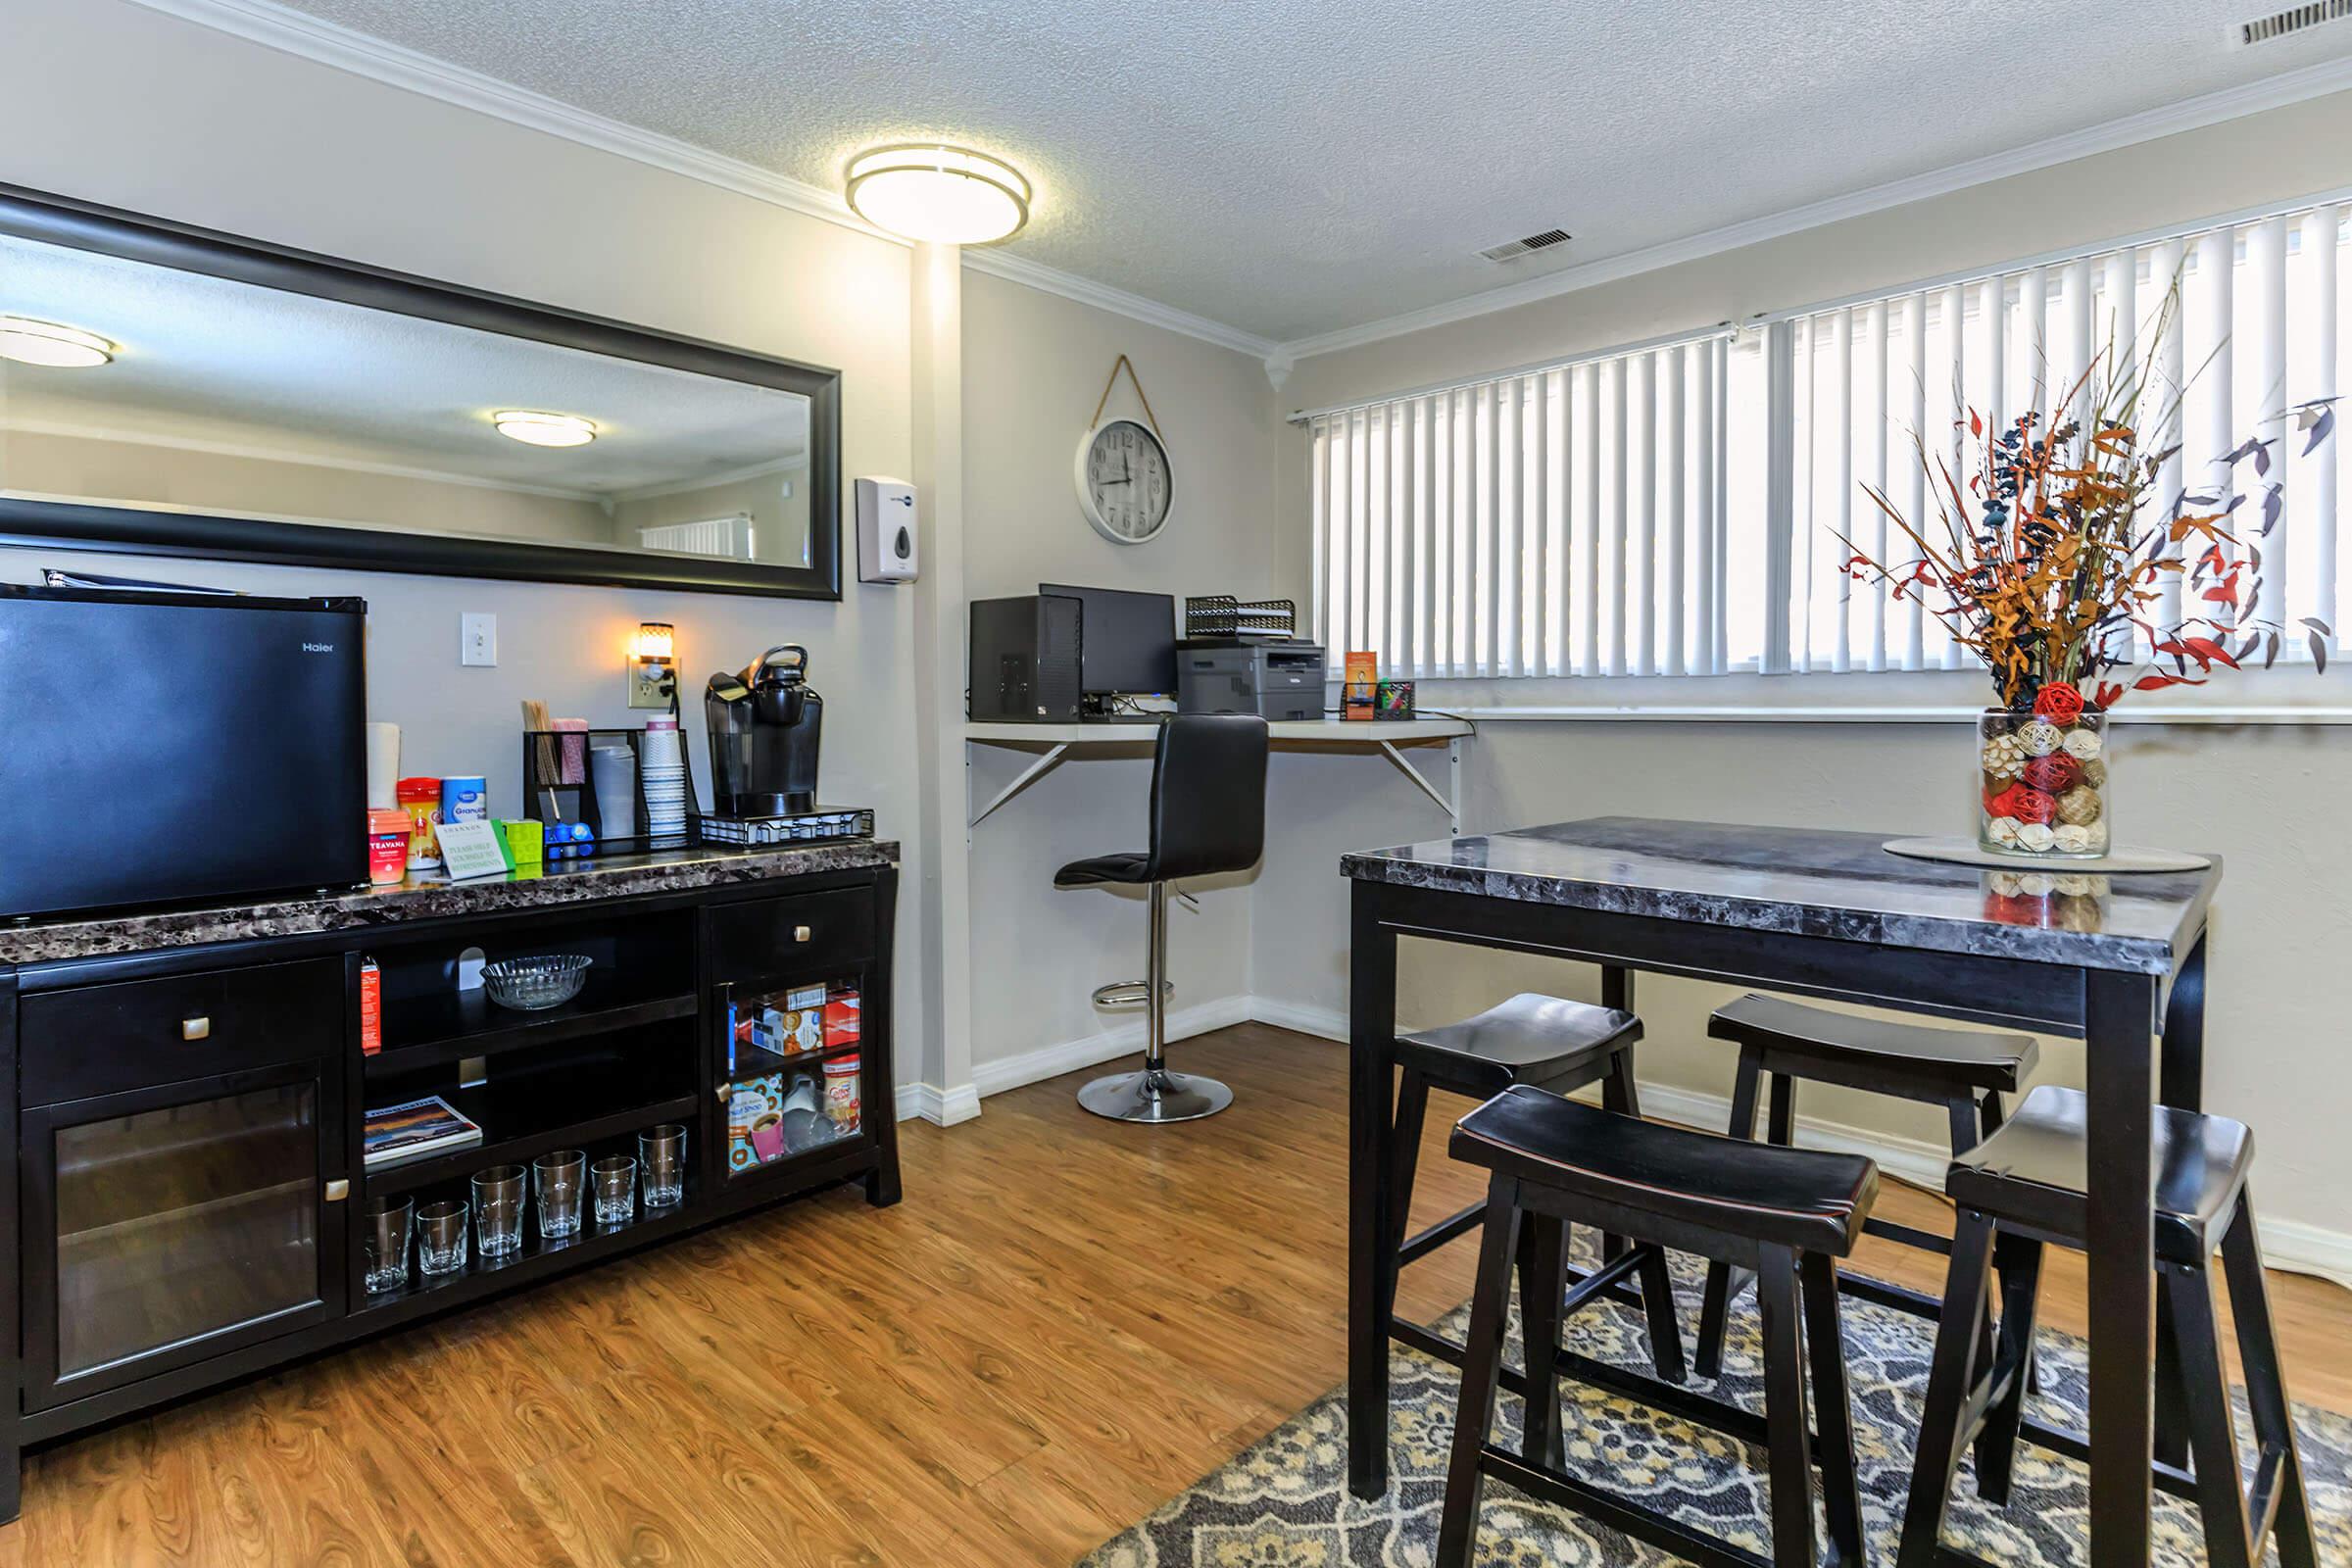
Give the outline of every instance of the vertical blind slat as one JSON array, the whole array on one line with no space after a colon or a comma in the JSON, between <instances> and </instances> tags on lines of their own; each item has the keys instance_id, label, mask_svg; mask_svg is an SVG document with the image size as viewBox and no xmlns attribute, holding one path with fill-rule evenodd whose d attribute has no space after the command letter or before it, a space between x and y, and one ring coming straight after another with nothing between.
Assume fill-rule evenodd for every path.
<instances>
[{"instance_id":1,"label":"vertical blind slat","mask_svg":"<svg viewBox=\"0 0 2352 1568\"><path fill-rule=\"evenodd\" d=\"M1812 316L1802 322L1803 387L1801 408L1802 429L1798 442L1799 472L1797 513L1803 532L1803 612L1801 620L1801 652L1793 666L1801 673L1813 669L1815 654L1814 632L1815 593L1818 575L1815 456L1818 440L1816 414L1817 366L1821 318Z\"/></svg>"},{"instance_id":2,"label":"vertical blind slat","mask_svg":"<svg viewBox=\"0 0 2352 1568\"><path fill-rule=\"evenodd\" d=\"M2069 264L2062 283L2069 321L2069 345L2063 370L2066 385L2056 390L2075 389L2069 407L2069 415L2080 423L2088 423L2094 388L2087 372L2092 357L2093 310L2091 296L2091 264L2087 257Z\"/></svg>"},{"instance_id":3,"label":"vertical blind slat","mask_svg":"<svg viewBox=\"0 0 2352 1568\"><path fill-rule=\"evenodd\" d=\"M1554 674L1548 656L1547 611L1554 598L1550 569L1548 461L1550 448L1547 374L1539 374L1533 381L1532 463L1533 487L1530 512L1533 540L1531 572L1532 597L1529 640L1532 651L1530 673L1541 675Z\"/></svg>"},{"instance_id":4,"label":"vertical blind slat","mask_svg":"<svg viewBox=\"0 0 2352 1568\"><path fill-rule=\"evenodd\" d=\"M1610 567L1613 611L1609 673L1616 676L1627 673L1629 645L1627 561L1628 519L1627 451L1628 368L1625 359L1612 362L1610 379L1612 408L1610 460L1613 483L1610 512L1610 530L1613 541Z\"/></svg>"},{"instance_id":5,"label":"vertical blind slat","mask_svg":"<svg viewBox=\"0 0 2352 1568\"><path fill-rule=\"evenodd\" d=\"M1729 551L1728 505L1729 462L1720 456L1729 449L1729 338L1717 338L1712 347L1715 397L1712 438L1706 446L1714 471L1710 530L1713 544L1712 570L1706 579L1706 598L1712 601L1712 646L1708 668L1719 674L1728 668L1728 572Z\"/></svg>"},{"instance_id":6,"label":"vertical blind slat","mask_svg":"<svg viewBox=\"0 0 2352 1568\"><path fill-rule=\"evenodd\" d=\"M1686 655L1686 597L1692 597L1687 577L1686 544L1688 533L1685 491L1686 440L1686 349L1679 345L1667 351L1664 404L1666 416L1664 524L1666 531L1665 670L1670 675L1685 674L1689 666Z\"/></svg>"},{"instance_id":7,"label":"vertical blind slat","mask_svg":"<svg viewBox=\"0 0 2352 1568\"><path fill-rule=\"evenodd\" d=\"M2254 225L2250 237L2248 273L2253 290L2254 343L2257 361L2253 437L2274 443L2271 482L2281 478L2289 456L2289 432L2286 427L2286 220L2280 216ZM2241 510L2240 533L2260 555L2253 605L2257 619L2278 627L2286 625L2286 566L2289 557L2292 508L2282 511L2266 532L2257 489L2257 500Z\"/></svg>"},{"instance_id":8,"label":"vertical blind slat","mask_svg":"<svg viewBox=\"0 0 2352 1568\"><path fill-rule=\"evenodd\" d=\"M1692 666L1698 673L1710 673L1719 666L1717 591L1718 575L1712 564L1716 559L1721 515L1717 441L1711 437L1700 442L1696 480L1695 550L1702 564L1696 597ZM1698 357L1699 379L1696 390L1697 427L1711 432L1717 420L1722 366L1717 343L1702 344Z\"/></svg>"},{"instance_id":9,"label":"vertical blind slat","mask_svg":"<svg viewBox=\"0 0 2352 1568\"><path fill-rule=\"evenodd\" d=\"M1435 400L1424 396L1417 404L1416 476L1418 552L1416 559L1417 594L1412 669L1416 678L1432 673L1435 614L1438 598L1437 556L1440 541L1435 503Z\"/></svg>"},{"instance_id":10,"label":"vertical blind slat","mask_svg":"<svg viewBox=\"0 0 2352 1568\"><path fill-rule=\"evenodd\" d=\"M1886 495L1890 476L1888 432L1889 418L1889 309L1886 301L1879 301L1869 311L1871 389L1870 419L1872 487L1881 495ZM1888 592L1885 582L1874 582L1867 587L1870 603L1870 636L1866 666L1875 672L1887 668ZM1884 511L1874 503L1868 507L1873 559L1883 564L1889 562L1890 525Z\"/></svg>"},{"instance_id":11,"label":"vertical blind slat","mask_svg":"<svg viewBox=\"0 0 2352 1568\"><path fill-rule=\"evenodd\" d=\"M1837 519L1835 544L1838 559L1832 564L1838 569L1838 611L1833 670L1842 672L1852 669L1853 578L1841 565L1853 536L1853 453L1854 400L1853 350L1854 311L1838 312L1834 318L1838 355L1838 417L1836 429L1836 487L1832 510Z\"/></svg>"},{"instance_id":12,"label":"vertical blind slat","mask_svg":"<svg viewBox=\"0 0 2352 1568\"><path fill-rule=\"evenodd\" d=\"M2203 449L2206 481L2201 492L2213 498L2211 511L2226 512L2234 491L2232 467L2224 458L2231 444L2233 418L2235 229L2225 228L2200 236L2197 263L2208 301L2209 353L2198 354L2207 415Z\"/></svg>"},{"instance_id":13,"label":"vertical blind slat","mask_svg":"<svg viewBox=\"0 0 2352 1568\"><path fill-rule=\"evenodd\" d=\"M1330 514L1330 499L1327 481L1329 419L1319 417L1309 424L1309 501L1313 531L1311 543L1311 580L1315 586L1314 630L1319 642L1327 636L1325 618L1330 602L1327 555Z\"/></svg>"},{"instance_id":14,"label":"vertical blind slat","mask_svg":"<svg viewBox=\"0 0 2352 1568\"><path fill-rule=\"evenodd\" d=\"M1601 667L1598 639L1600 562L1598 539L1600 527L1600 413L1598 366L1588 362L1579 371L1580 389L1578 399L1585 413L1582 472L1581 577L1579 592L1580 639L1578 674L1596 675Z\"/></svg>"},{"instance_id":15,"label":"vertical blind slat","mask_svg":"<svg viewBox=\"0 0 2352 1568\"><path fill-rule=\"evenodd\" d=\"M2316 305L2312 333L2316 360L2310 397L2327 400L2338 396L2340 231L2345 210L2340 205L2324 205L2308 221L2303 235L2312 264ZM2317 454L2308 515L2314 535L2314 615L2332 630L2323 638L2332 650L2337 622L2337 542L2339 480L2345 447L2350 443L2342 405L2334 405L2339 418L2335 437Z\"/></svg>"},{"instance_id":16,"label":"vertical blind slat","mask_svg":"<svg viewBox=\"0 0 2352 1568\"><path fill-rule=\"evenodd\" d=\"M1944 472L1937 475L1938 492L1934 509L1923 509L1923 517L1932 510L1938 514L1951 504L1945 479L1964 487L1963 466L1965 449L1967 409L1966 372L1967 357L1966 305L1969 291L1966 285L1954 285L1944 290L1943 308L1951 363L1948 430ZM1945 668L1961 668L1962 646L1946 636L1942 662Z\"/></svg>"},{"instance_id":17,"label":"vertical blind slat","mask_svg":"<svg viewBox=\"0 0 2352 1568\"><path fill-rule=\"evenodd\" d=\"M2158 452L2168 453L2159 467L2158 505L2169 510L2182 497L2184 468L2182 454L2184 379L2185 373L2184 323L2178 308L2164 312L2160 324L2162 329L2151 354L2150 376L2159 423ZM2158 245L2151 260L2151 288L2171 291L2180 277L2185 252L2178 240ZM2158 625L2168 627L2180 621L2181 611L2181 582L2178 573L2165 573L2159 580Z\"/></svg>"},{"instance_id":18,"label":"vertical blind slat","mask_svg":"<svg viewBox=\"0 0 2352 1568\"><path fill-rule=\"evenodd\" d=\"M1910 429L1916 450L1906 455L1914 461L1924 455L1927 432L1928 296L1924 292L1913 295L1907 309L1910 350ZM1925 667L1925 606L1919 594L1906 594L1903 626L1904 642L1900 667L1908 671ZM1907 514L1923 532L1928 528L1926 472L1924 462L1906 461L1904 466L1909 476ZM1907 545L1899 553L1907 559L1916 558L1917 551Z\"/></svg>"},{"instance_id":19,"label":"vertical blind slat","mask_svg":"<svg viewBox=\"0 0 2352 1568\"><path fill-rule=\"evenodd\" d=\"M2022 360L2024 391L2015 411L2021 415L2033 410L2047 413L2048 381L2047 321L2048 269L2036 265L2026 271L2021 285L2020 304L2023 341L2014 347Z\"/></svg>"},{"instance_id":20,"label":"vertical blind slat","mask_svg":"<svg viewBox=\"0 0 2352 1568\"><path fill-rule=\"evenodd\" d=\"M1657 672L1658 619L1656 609L1657 502L1657 356L1653 353L1638 357L1635 407L1641 417L1636 469L1641 484L1635 563L1635 604L1637 611L1634 673L1647 675Z\"/></svg>"},{"instance_id":21,"label":"vertical blind slat","mask_svg":"<svg viewBox=\"0 0 2352 1568\"><path fill-rule=\"evenodd\" d=\"M1480 467L1483 495L1480 505L1477 569L1479 610L1474 657L1482 670L1492 672L1497 668L1497 619L1499 560L1496 545L1500 516L1500 386L1490 382L1480 389L1480 424L1483 461Z\"/></svg>"}]
</instances>

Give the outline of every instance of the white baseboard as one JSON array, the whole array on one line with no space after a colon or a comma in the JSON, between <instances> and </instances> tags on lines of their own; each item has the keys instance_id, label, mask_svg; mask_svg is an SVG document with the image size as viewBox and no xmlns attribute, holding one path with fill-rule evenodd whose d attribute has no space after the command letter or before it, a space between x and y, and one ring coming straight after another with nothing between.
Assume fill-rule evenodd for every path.
<instances>
[{"instance_id":1,"label":"white baseboard","mask_svg":"<svg viewBox=\"0 0 2352 1568\"><path fill-rule=\"evenodd\" d=\"M1105 1031L976 1065L973 1070L973 1086L982 1098L1143 1052L1147 1029L1140 1015ZM1171 1043L1251 1019L1253 998L1238 996L1207 1001L1170 1010L1166 1022L1167 1038Z\"/></svg>"},{"instance_id":2,"label":"white baseboard","mask_svg":"<svg viewBox=\"0 0 2352 1568\"><path fill-rule=\"evenodd\" d=\"M981 1113L978 1091L969 1083L948 1092L928 1084L901 1085L896 1094L896 1117L902 1121L920 1117L942 1126L950 1126L973 1119Z\"/></svg>"},{"instance_id":3,"label":"white baseboard","mask_svg":"<svg viewBox=\"0 0 2352 1568\"><path fill-rule=\"evenodd\" d=\"M1893 1136L1802 1114L1796 1119L1801 1141L1807 1147L1865 1155L1877 1161L1885 1174L1940 1193L1949 1156L1947 1146ZM2352 1233L2290 1220L2267 1218L2260 1223L2265 1263L2275 1269L2317 1276L2352 1290ZM1641 1086L1642 1111L1659 1119L1717 1132L1730 1123L1730 1097L1644 1081ZM1250 1001L1254 1020L1330 1040L1347 1039L1345 1013L1256 997Z\"/></svg>"}]
</instances>

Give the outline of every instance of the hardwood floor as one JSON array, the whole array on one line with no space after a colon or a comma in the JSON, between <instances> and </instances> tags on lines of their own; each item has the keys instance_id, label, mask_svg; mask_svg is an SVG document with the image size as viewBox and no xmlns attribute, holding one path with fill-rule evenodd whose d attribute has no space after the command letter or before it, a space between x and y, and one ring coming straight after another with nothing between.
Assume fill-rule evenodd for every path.
<instances>
[{"instance_id":1,"label":"hardwood floor","mask_svg":"<svg viewBox=\"0 0 2352 1568\"><path fill-rule=\"evenodd\" d=\"M1248 1024L1177 1048L1181 1065L1222 1077L1238 1091L1235 1108L1211 1120L1164 1130L1116 1127L1079 1111L1067 1078L990 1099L980 1120L950 1130L905 1125L906 1203L877 1213L847 1189L32 1455L22 1523L0 1530L0 1564L716 1564L1066 1565L1338 1383L1344 1366L1345 1052L1336 1045ZM2352 1294L2309 1280L2273 1276L2295 1396L2352 1410ZM1407 1272L1401 1309L1432 1318L1467 1297L1470 1249L1460 1245ZM1424 1219L1471 1200L1476 1183L1442 1157L1446 1118L1433 1114L1418 1212ZM2052 1256L2043 1321L2081 1331L2081 1261ZM1932 1259L1873 1245L1872 1269L1927 1287L1938 1281ZM1881 1212L1933 1226L1947 1212L1934 1198L1891 1185Z\"/></svg>"}]
</instances>

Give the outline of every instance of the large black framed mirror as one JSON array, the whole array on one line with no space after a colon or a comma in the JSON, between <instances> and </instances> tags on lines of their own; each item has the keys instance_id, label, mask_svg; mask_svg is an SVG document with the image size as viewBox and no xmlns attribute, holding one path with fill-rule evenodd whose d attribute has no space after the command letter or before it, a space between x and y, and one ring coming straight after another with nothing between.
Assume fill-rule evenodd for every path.
<instances>
[{"instance_id":1,"label":"large black framed mirror","mask_svg":"<svg viewBox=\"0 0 2352 1568\"><path fill-rule=\"evenodd\" d=\"M835 599L840 598L840 371L8 186L0 186L0 543L383 571Z\"/></svg>"}]
</instances>

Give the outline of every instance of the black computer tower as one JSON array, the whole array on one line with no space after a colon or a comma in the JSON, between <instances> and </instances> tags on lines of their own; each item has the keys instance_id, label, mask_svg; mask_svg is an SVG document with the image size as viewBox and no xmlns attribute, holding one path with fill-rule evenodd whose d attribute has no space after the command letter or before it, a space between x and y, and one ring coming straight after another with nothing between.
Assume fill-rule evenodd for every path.
<instances>
[{"instance_id":1,"label":"black computer tower","mask_svg":"<svg viewBox=\"0 0 2352 1568\"><path fill-rule=\"evenodd\" d=\"M970 606L967 715L977 721L1074 722L1081 717L1081 606L1078 600L1050 594L973 601Z\"/></svg>"}]
</instances>

